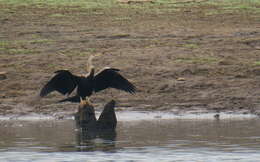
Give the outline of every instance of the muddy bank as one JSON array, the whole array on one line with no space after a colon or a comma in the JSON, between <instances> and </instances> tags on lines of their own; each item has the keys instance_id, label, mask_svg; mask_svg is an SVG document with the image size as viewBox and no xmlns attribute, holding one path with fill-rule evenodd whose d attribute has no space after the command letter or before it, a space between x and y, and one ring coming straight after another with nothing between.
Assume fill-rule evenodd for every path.
<instances>
[{"instance_id":1,"label":"muddy bank","mask_svg":"<svg viewBox=\"0 0 260 162\"><path fill-rule=\"evenodd\" d=\"M30 113L45 114L60 114L72 113L76 111L77 105L68 103L62 104L54 103L63 97L56 93L40 100L37 96L41 87L52 77L54 71L61 69L68 69L77 74L84 74L87 58L91 55L98 55L94 60L94 65L99 69L108 66L121 69L122 74L136 85L138 91L136 95L131 95L113 90L104 91L93 96L92 101L99 110L108 101L113 98L118 102L118 110L194 111L198 110L218 112L227 111L244 111L248 113L260 113L260 63L259 49L260 45L260 13L249 10L233 10L227 11L218 6L201 3L192 5L168 7L169 5L153 3L148 5L132 4L128 6L115 5L111 8L104 8L86 9L76 6L62 6L56 7L44 5L40 6L34 5L13 5L2 2L0 6L0 71L2 75L0 81L0 114L26 114Z\"/></svg>"},{"instance_id":2,"label":"muddy bank","mask_svg":"<svg viewBox=\"0 0 260 162\"><path fill-rule=\"evenodd\" d=\"M203 111L185 111L181 112L167 111L117 111L116 114L119 122L132 122L137 121L135 122L146 121L152 121L175 120L190 120L197 121L206 120L210 121L214 120L219 121L217 120L229 121L227 120L235 121L255 119L259 119L259 115L258 115L247 113L243 111L233 112L235 111L229 111L217 113L212 111L213 112L207 110ZM68 112L64 113L60 112L55 114L53 113L45 114L45 115L37 113L27 113L26 115L16 114L0 115L0 120L3 121L30 121L28 122L37 121L46 121L69 120L75 120L75 116L72 112ZM97 111L99 112L96 112L96 117L100 117L101 112Z\"/></svg>"}]
</instances>

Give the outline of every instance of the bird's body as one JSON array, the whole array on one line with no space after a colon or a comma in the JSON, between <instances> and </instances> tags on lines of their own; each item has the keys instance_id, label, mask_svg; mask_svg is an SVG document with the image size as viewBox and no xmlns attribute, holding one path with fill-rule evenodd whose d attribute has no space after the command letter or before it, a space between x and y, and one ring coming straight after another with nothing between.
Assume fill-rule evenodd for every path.
<instances>
[{"instance_id":1,"label":"bird's body","mask_svg":"<svg viewBox=\"0 0 260 162\"><path fill-rule=\"evenodd\" d=\"M77 93L78 95L83 97L84 98L86 96L91 96L93 92L94 87L93 86L93 77L87 76L89 77L80 77L80 80L78 86Z\"/></svg>"},{"instance_id":2,"label":"bird's body","mask_svg":"<svg viewBox=\"0 0 260 162\"><path fill-rule=\"evenodd\" d=\"M94 90L94 82L93 84L94 75L90 75L86 77L82 77L84 76L79 77L79 81L77 89L77 93L79 97L80 96L83 98L81 99L86 99L86 96L91 96Z\"/></svg>"},{"instance_id":3,"label":"bird's body","mask_svg":"<svg viewBox=\"0 0 260 162\"><path fill-rule=\"evenodd\" d=\"M80 100L86 100L86 96L87 97L92 95L94 90L93 87L93 77L87 76L89 77L83 77L81 76L77 78L77 91L75 96L69 97L63 100L59 101L60 102L70 101L71 102L80 102Z\"/></svg>"},{"instance_id":4,"label":"bird's body","mask_svg":"<svg viewBox=\"0 0 260 162\"><path fill-rule=\"evenodd\" d=\"M60 101L61 102L69 101L72 102L79 102L86 101L86 98L91 96L93 92L98 92L103 90L107 88L114 88L125 91L131 93L135 93L136 87L121 75L118 73L119 71L118 69L110 68L106 68L104 69L100 72L95 75L93 66L91 64L89 72L86 76L78 76L74 75L70 72L67 70L60 70L55 72L56 74L42 89L39 96L43 97L50 93L54 91L58 91L60 93L64 95L70 95L75 88L77 88L77 91L75 96L69 97L65 99Z\"/></svg>"}]
</instances>

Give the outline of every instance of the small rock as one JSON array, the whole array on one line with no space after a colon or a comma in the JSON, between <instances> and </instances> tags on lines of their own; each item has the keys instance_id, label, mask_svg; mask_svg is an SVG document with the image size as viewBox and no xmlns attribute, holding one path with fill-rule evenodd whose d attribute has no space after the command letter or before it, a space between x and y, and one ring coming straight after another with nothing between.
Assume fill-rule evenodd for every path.
<instances>
[{"instance_id":1,"label":"small rock","mask_svg":"<svg viewBox=\"0 0 260 162\"><path fill-rule=\"evenodd\" d=\"M180 77L176 79L178 80L176 81L185 81L187 79Z\"/></svg>"},{"instance_id":2,"label":"small rock","mask_svg":"<svg viewBox=\"0 0 260 162\"><path fill-rule=\"evenodd\" d=\"M218 64L221 65L232 65L234 63L232 61L228 60L221 60L223 61L219 61Z\"/></svg>"},{"instance_id":3,"label":"small rock","mask_svg":"<svg viewBox=\"0 0 260 162\"><path fill-rule=\"evenodd\" d=\"M6 72L0 72L0 80L3 80L7 79Z\"/></svg>"},{"instance_id":4,"label":"small rock","mask_svg":"<svg viewBox=\"0 0 260 162\"><path fill-rule=\"evenodd\" d=\"M259 76L260 74L260 68L256 68L251 71L254 75L255 75Z\"/></svg>"},{"instance_id":5,"label":"small rock","mask_svg":"<svg viewBox=\"0 0 260 162\"><path fill-rule=\"evenodd\" d=\"M184 75L192 75L193 73L193 71L189 69L186 69L182 71L181 74Z\"/></svg>"},{"instance_id":6,"label":"small rock","mask_svg":"<svg viewBox=\"0 0 260 162\"><path fill-rule=\"evenodd\" d=\"M161 115L157 115L153 117L159 119L163 117Z\"/></svg>"},{"instance_id":7,"label":"small rock","mask_svg":"<svg viewBox=\"0 0 260 162\"><path fill-rule=\"evenodd\" d=\"M163 90L162 91L167 89L169 85L168 84L164 84L160 86L159 85L159 90Z\"/></svg>"},{"instance_id":8,"label":"small rock","mask_svg":"<svg viewBox=\"0 0 260 162\"><path fill-rule=\"evenodd\" d=\"M216 120L219 120L220 116L219 114L215 114L214 117Z\"/></svg>"},{"instance_id":9,"label":"small rock","mask_svg":"<svg viewBox=\"0 0 260 162\"><path fill-rule=\"evenodd\" d=\"M235 78L246 78L247 76L243 74L239 74L235 75Z\"/></svg>"},{"instance_id":10,"label":"small rock","mask_svg":"<svg viewBox=\"0 0 260 162\"><path fill-rule=\"evenodd\" d=\"M152 3L155 1L151 0L116 0L120 3L129 3L127 4L132 3L146 3L147 2Z\"/></svg>"}]
</instances>

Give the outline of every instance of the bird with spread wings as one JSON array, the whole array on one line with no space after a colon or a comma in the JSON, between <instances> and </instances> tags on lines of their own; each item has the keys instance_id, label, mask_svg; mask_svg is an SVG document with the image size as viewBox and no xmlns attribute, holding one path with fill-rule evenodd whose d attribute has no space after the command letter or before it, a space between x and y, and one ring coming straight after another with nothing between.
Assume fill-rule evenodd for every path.
<instances>
[{"instance_id":1,"label":"bird with spread wings","mask_svg":"<svg viewBox=\"0 0 260 162\"><path fill-rule=\"evenodd\" d=\"M69 97L63 100L59 101L60 102L70 101L71 102L79 102L83 104L90 104L89 97L95 92L99 92L105 89L109 88L113 88L127 92L133 94L136 92L136 87L125 78L119 73L120 69L110 68L105 68L96 74L94 68L92 64L92 60L94 56L90 56L88 63L88 69L89 73L85 76L78 76L73 74L67 70L59 70L55 72L57 74L40 90L40 96L43 97L54 91L57 91L62 94L68 96L72 93L75 88L77 88L76 96Z\"/></svg>"}]
</instances>

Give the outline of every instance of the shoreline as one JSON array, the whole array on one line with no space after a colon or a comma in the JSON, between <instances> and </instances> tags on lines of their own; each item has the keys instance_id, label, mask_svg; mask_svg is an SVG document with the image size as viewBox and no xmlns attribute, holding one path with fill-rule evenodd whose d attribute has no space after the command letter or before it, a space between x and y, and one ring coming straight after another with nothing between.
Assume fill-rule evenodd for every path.
<instances>
[{"instance_id":1,"label":"shoreline","mask_svg":"<svg viewBox=\"0 0 260 162\"><path fill-rule=\"evenodd\" d=\"M178 113L163 111L117 111L116 113L118 121L121 122L142 121L146 121L175 120L240 120L255 119L259 119L259 115L242 112L231 112L231 111L216 113L212 112L204 112L206 111L200 112L196 112L194 111ZM55 121L66 120L74 120L74 114L68 114L66 111L65 115L61 113L62 114L54 114L52 115L32 113L26 114L20 115L22 114L14 114L0 115L0 121L40 121L51 120ZM97 117L99 116L101 112L99 111L97 112L96 113ZM216 118L217 114L220 115Z\"/></svg>"}]
</instances>

